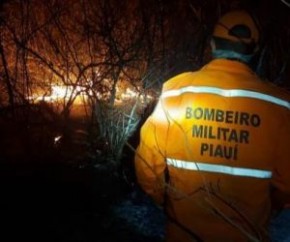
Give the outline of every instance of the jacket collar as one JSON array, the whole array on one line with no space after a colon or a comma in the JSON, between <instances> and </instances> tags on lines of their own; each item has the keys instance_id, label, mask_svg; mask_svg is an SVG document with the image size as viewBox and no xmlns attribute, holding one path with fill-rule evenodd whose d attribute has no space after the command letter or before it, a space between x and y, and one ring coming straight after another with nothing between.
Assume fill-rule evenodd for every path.
<instances>
[{"instance_id":1,"label":"jacket collar","mask_svg":"<svg viewBox=\"0 0 290 242\"><path fill-rule=\"evenodd\" d=\"M239 73L245 73L254 75L255 74L253 70L247 65L241 62L233 60L223 59L215 59L211 61L201 69L205 69L218 70Z\"/></svg>"}]
</instances>

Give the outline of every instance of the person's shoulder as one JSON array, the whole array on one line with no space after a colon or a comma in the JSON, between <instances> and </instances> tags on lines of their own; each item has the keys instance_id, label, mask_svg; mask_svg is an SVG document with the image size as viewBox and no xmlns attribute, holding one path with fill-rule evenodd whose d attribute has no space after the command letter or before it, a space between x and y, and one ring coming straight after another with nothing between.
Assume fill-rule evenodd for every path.
<instances>
[{"instance_id":1,"label":"person's shoulder","mask_svg":"<svg viewBox=\"0 0 290 242\"><path fill-rule=\"evenodd\" d=\"M195 74L195 72L185 72L180 74L179 74L173 77L166 81L163 85L163 90L169 90L174 89L179 87L189 80L192 80Z\"/></svg>"}]
</instances>

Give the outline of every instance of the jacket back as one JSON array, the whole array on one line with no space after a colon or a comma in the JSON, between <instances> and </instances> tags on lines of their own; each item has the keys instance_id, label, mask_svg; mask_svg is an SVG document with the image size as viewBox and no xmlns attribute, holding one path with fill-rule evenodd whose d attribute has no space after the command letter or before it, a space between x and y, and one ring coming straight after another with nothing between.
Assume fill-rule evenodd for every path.
<instances>
[{"instance_id":1,"label":"jacket back","mask_svg":"<svg viewBox=\"0 0 290 242\"><path fill-rule=\"evenodd\" d=\"M139 182L146 192L153 196L157 202L166 201L166 209L170 217L191 231L195 232L205 241L246 241L250 238L256 238L260 240L267 237L266 230L271 210L271 197L272 189L276 189L287 196L290 192L290 164L289 160L290 150L288 146L290 139L290 120L289 103L290 97L287 92L261 80L245 65L236 61L222 60L214 60L199 71L182 74L173 78L164 84L161 97L153 113L143 126L141 132L141 141L137 151L146 162L136 158L136 169ZM168 223L168 241L192 241L191 236L175 223ZM157 186L157 182L164 181L164 171L168 171L168 182L170 186Z\"/></svg>"}]
</instances>

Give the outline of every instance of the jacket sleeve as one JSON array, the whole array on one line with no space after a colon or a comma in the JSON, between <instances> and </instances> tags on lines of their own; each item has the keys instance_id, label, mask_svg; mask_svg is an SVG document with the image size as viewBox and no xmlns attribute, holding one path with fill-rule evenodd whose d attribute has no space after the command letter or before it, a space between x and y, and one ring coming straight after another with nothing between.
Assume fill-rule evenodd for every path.
<instances>
[{"instance_id":1,"label":"jacket sleeve","mask_svg":"<svg viewBox=\"0 0 290 242\"><path fill-rule=\"evenodd\" d=\"M290 126L289 122L290 118L290 112L287 117L287 122L282 126L281 124L281 130L282 131L278 132L279 136L277 144L273 144L277 146L277 151L274 163L275 163L273 174L273 181L274 189L273 196L274 206L282 208L290 205Z\"/></svg>"},{"instance_id":2,"label":"jacket sleeve","mask_svg":"<svg viewBox=\"0 0 290 242\"><path fill-rule=\"evenodd\" d=\"M160 205L164 204L163 203L164 191L164 171L166 167L165 158L164 147L163 143L165 138L162 132L162 129L152 114L147 120L142 127L140 137L140 142L135 155L135 169L138 183L145 192L152 197L155 202Z\"/></svg>"}]
</instances>

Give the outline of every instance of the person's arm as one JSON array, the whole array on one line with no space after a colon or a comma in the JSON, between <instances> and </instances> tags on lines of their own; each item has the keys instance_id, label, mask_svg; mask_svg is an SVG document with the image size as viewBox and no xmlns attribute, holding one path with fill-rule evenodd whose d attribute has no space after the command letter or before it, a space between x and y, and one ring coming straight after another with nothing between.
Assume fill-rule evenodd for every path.
<instances>
[{"instance_id":1,"label":"person's arm","mask_svg":"<svg viewBox=\"0 0 290 242\"><path fill-rule=\"evenodd\" d=\"M150 118L145 122L141 130L140 142L135 155L135 169L138 182L141 187L148 195L152 197L155 202L160 205L164 204L163 203L164 191L164 172L166 164L165 163L165 158L162 149L159 145L160 136L158 138L158 128Z\"/></svg>"},{"instance_id":2,"label":"person's arm","mask_svg":"<svg viewBox=\"0 0 290 242\"><path fill-rule=\"evenodd\" d=\"M162 205L164 201L165 185L166 187L165 178L167 143L169 131L172 124L173 124L171 111L176 109L176 102L168 104L168 101L163 99L161 95L159 100L156 105L154 110L151 115L142 126L140 136L140 142L135 155L135 169L138 182L143 190L154 199L157 204ZM171 88L175 85L175 79L167 81L162 88L162 93Z\"/></svg>"}]
</instances>

